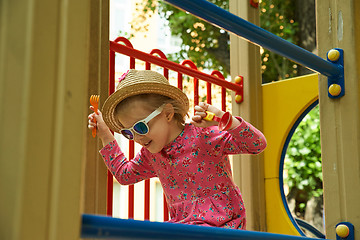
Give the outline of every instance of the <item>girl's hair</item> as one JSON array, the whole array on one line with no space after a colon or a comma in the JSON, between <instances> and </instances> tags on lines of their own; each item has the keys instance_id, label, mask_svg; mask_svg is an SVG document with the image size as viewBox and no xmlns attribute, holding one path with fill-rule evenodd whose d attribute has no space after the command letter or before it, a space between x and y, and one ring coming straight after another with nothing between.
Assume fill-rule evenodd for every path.
<instances>
[{"instance_id":1,"label":"girl's hair","mask_svg":"<svg viewBox=\"0 0 360 240\"><path fill-rule=\"evenodd\" d=\"M144 105L149 111L153 111L162 105L170 103L173 106L174 110L174 117L176 121L179 126L183 126L185 123L185 119L188 114L189 109L184 106L177 101L169 97L158 94L138 94L140 95L135 95L127 98L120 102L116 107L114 112L116 116L117 115L128 106L132 102L136 101L140 101L144 103Z\"/></svg>"}]
</instances>

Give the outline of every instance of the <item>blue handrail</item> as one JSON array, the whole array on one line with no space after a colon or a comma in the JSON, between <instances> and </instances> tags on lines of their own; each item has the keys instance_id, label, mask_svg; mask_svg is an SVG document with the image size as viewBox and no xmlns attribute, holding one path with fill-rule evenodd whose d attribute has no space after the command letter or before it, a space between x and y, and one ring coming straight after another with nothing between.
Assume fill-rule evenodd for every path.
<instances>
[{"instance_id":1,"label":"blue handrail","mask_svg":"<svg viewBox=\"0 0 360 240\"><path fill-rule=\"evenodd\" d=\"M253 43L264 47L273 52L277 53L302 65L331 78L343 78L343 66L339 64L335 64L324 59L304 49L281 38L247 21L205 0L163 0L208 22L246 39Z\"/></svg>"},{"instance_id":2,"label":"blue handrail","mask_svg":"<svg viewBox=\"0 0 360 240\"><path fill-rule=\"evenodd\" d=\"M161 222L139 221L135 220L114 218L110 217L84 214L82 217L82 222L81 237L84 238L111 239L134 239L179 240L197 240L201 239L216 240L295 240L313 240L318 238L311 238L296 236L277 234L251 231L228 229L213 227L206 227L194 225L181 224Z\"/></svg>"}]
</instances>

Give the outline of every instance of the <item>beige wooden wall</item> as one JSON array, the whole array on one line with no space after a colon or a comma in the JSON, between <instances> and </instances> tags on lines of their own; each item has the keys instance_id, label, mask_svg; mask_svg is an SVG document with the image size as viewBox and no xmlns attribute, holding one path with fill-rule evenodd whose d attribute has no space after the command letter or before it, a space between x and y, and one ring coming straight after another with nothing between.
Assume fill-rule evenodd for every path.
<instances>
[{"instance_id":1,"label":"beige wooden wall","mask_svg":"<svg viewBox=\"0 0 360 240\"><path fill-rule=\"evenodd\" d=\"M327 92L327 78L321 75L319 79L319 91L320 107L323 173L324 183L325 219L327 238L335 239L335 224L344 221L348 221L355 225L355 239L360 239L360 207L359 203L360 193L360 99L359 73L360 65L359 57L360 17L358 13L360 9L360 2L356 0L316 0L318 49L320 57L326 58L326 52L335 47L344 49L345 73L345 85L346 91L345 96L340 99L329 99ZM261 103L260 64L258 48L236 36L231 35L231 70L233 79L236 75L244 75L244 89L245 101L240 105L234 104L233 109L246 119L261 129ZM236 181L240 187L248 210L249 230L265 230L266 226L264 213L263 168L262 156L256 157L241 157L241 161L234 160L234 169ZM242 1L230 0L230 11L235 14L258 25L258 11L248 6L248 1Z\"/></svg>"},{"instance_id":2,"label":"beige wooden wall","mask_svg":"<svg viewBox=\"0 0 360 240\"><path fill-rule=\"evenodd\" d=\"M233 80L238 75L244 76L244 101L240 104L233 102L233 114L241 116L262 131L262 103L261 72L260 70L261 64L259 47L244 40L232 34L230 36L230 45L231 75ZM234 157L233 165L234 171L234 177L235 181L241 190L247 212L247 230L266 231L265 214L264 169L263 154L259 155L241 155ZM259 24L259 16L258 9L249 6L249 1L230 0L230 12L240 17L257 25Z\"/></svg>"},{"instance_id":3,"label":"beige wooden wall","mask_svg":"<svg viewBox=\"0 0 360 240\"><path fill-rule=\"evenodd\" d=\"M100 211L95 197L91 198L85 190L92 184L97 185L96 180L91 181L93 174L97 180L102 177L94 171L95 159L87 157L93 153L84 151L86 144L90 141L87 129L88 102L89 92L106 94L106 90L100 83L100 79L107 78L108 30L108 1L84 0L69 1L65 0L1 0L0 5L0 163L0 239L12 240L23 239L39 240L60 239L78 239L80 231L80 216L85 210L91 212ZM84 173L85 163L91 166L88 171ZM98 144L91 139L91 145ZM85 177L88 182L84 184Z\"/></svg>"},{"instance_id":4,"label":"beige wooden wall","mask_svg":"<svg viewBox=\"0 0 360 240\"><path fill-rule=\"evenodd\" d=\"M355 227L355 239L360 239L360 151L360 89L359 82L360 56L359 58L360 50L359 44L360 38L360 1L356 0L316 0L317 27L317 43L320 57L326 58L326 52L335 47L344 49L345 83L345 96L339 99L330 99L327 95L327 77L321 76L319 80L320 115L323 175L324 187L325 227L327 238L335 239L335 225L342 221L347 221L352 223Z\"/></svg>"}]
</instances>

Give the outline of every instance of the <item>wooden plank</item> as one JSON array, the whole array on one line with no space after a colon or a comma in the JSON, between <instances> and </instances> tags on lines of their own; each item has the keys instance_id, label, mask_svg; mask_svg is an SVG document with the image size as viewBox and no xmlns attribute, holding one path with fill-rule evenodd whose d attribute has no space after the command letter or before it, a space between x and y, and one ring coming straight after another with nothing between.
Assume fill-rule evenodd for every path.
<instances>
[{"instance_id":1,"label":"wooden plank","mask_svg":"<svg viewBox=\"0 0 360 240\"><path fill-rule=\"evenodd\" d=\"M0 213L0 239L79 239L80 215L83 210L82 199L82 178L85 156L84 150L88 107L88 93L89 65L94 60L89 57L90 10L99 11L98 7L92 8L89 1L32 0L20 0L15 4L10 0L6 0L1 2L0 39L0 93L1 124L0 129L2 136L0 143L1 164L0 171L1 196ZM97 59L95 64L101 65ZM106 32L106 43L108 37Z\"/></svg>"},{"instance_id":2,"label":"wooden plank","mask_svg":"<svg viewBox=\"0 0 360 240\"><path fill-rule=\"evenodd\" d=\"M323 174L324 188L325 220L325 228L328 238L335 239L335 225L342 221L347 221L356 226L360 226L360 205L358 204L360 197L360 151L360 124L359 117L360 113L359 62L359 25L360 16L357 14L360 9L360 3L356 0L330 0L326 1L317 1L317 31L319 56L326 57L326 52L335 47L340 48L344 50L345 86L345 96L339 99L332 99L328 98L327 79L321 76L319 80L320 115ZM360 229L355 227L355 239L360 239Z\"/></svg>"},{"instance_id":3,"label":"wooden plank","mask_svg":"<svg viewBox=\"0 0 360 240\"><path fill-rule=\"evenodd\" d=\"M108 23L109 15L109 1L104 1L90 0L91 10L89 40L89 59L91 59L89 70L89 75L87 95L87 99L94 94L100 94L100 100L99 109L102 109L102 104L108 96L109 52L109 27ZM98 138L99 137L93 138L89 130L86 133L86 151L84 179L84 213L101 214L106 214L106 193L107 169L98 151L102 148L102 145ZM87 110L90 102L86 102L88 103ZM88 114L92 111L88 110Z\"/></svg>"},{"instance_id":4,"label":"wooden plank","mask_svg":"<svg viewBox=\"0 0 360 240\"><path fill-rule=\"evenodd\" d=\"M239 115L252 124L261 130L262 128L262 104L261 73L260 69L261 65L260 56L260 48L232 34L230 36L231 47L230 49L231 71L232 80L238 75L244 76L244 100L241 104L237 104L233 99L233 115ZM264 170L263 161L263 154L258 155L242 155L234 157L233 165L235 181L241 190L247 212L247 229L252 230L263 231L266 229L265 216ZM259 16L258 9L251 7L248 1L244 1L230 0L230 12L246 20L258 25L259 23Z\"/></svg>"}]
</instances>

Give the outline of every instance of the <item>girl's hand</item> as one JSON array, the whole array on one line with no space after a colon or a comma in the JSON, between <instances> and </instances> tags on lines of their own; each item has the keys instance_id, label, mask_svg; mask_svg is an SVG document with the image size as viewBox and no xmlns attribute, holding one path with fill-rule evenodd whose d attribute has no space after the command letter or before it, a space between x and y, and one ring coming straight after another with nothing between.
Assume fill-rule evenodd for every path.
<instances>
[{"instance_id":1,"label":"girl's hand","mask_svg":"<svg viewBox=\"0 0 360 240\"><path fill-rule=\"evenodd\" d=\"M218 117L220 118L226 113L207 103L203 102L202 102L197 106L195 106L195 113L193 117L192 118L191 122L194 126L201 127L207 127L211 126L218 125L218 121L207 121L202 118L205 118L207 114L206 111L208 111L213 113ZM235 128L241 124L241 120L238 119L233 116L232 117L232 123L229 129L226 130L230 130Z\"/></svg>"},{"instance_id":2,"label":"girl's hand","mask_svg":"<svg viewBox=\"0 0 360 240\"><path fill-rule=\"evenodd\" d=\"M111 142L115 139L113 135L110 130L105 123L102 116L102 114L99 109L97 114L94 112L88 115L88 127L91 131L94 128L98 129L97 130L97 136L101 139L104 146ZM90 106L90 108L93 112L94 110L93 106ZM94 119L96 119L96 123L93 122Z\"/></svg>"},{"instance_id":3,"label":"girl's hand","mask_svg":"<svg viewBox=\"0 0 360 240\"><path fill-rule=\"evenodd\" d=\"M195 113L191 120L191 123L196 126L199 127L207 127L211 126L218 125L218 122L214 121L207 121L203 119L207 115L206 111L209 111L215 114L215 116L219 117L220 118L223 116L224 112L213 106L207 103L203 102L202 102L198 104L200 105L195 106Z\"/></svg>"}]
</instances>

